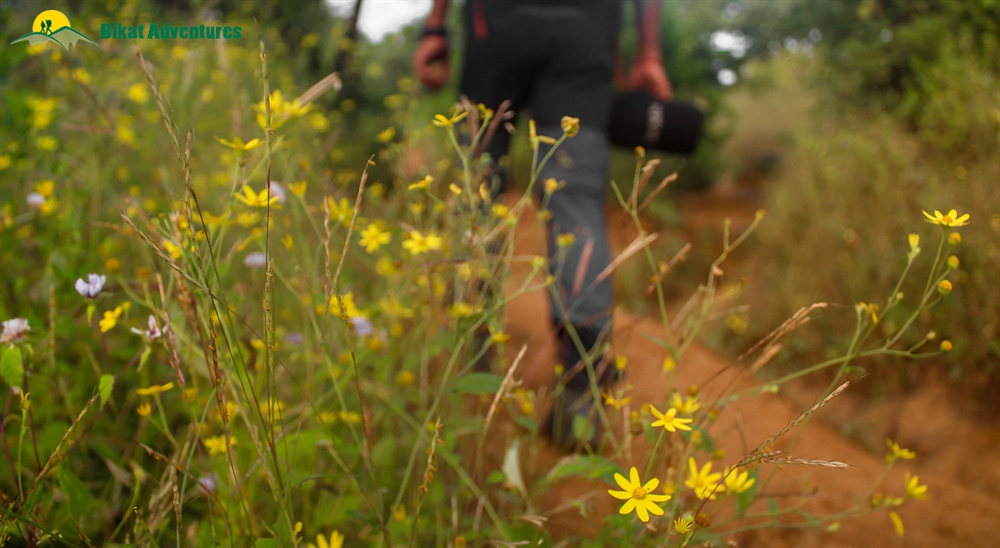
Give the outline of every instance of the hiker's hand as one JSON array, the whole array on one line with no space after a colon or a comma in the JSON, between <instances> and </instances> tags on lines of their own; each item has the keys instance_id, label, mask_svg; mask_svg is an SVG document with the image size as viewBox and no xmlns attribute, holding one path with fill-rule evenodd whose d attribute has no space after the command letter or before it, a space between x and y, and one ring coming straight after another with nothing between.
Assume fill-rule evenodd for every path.
<instances>
[{"instance_id":1,"label":"hiker's hand","mask_svg":"<svg viewBox=\"0 0 1000 548\"><path fill-rule=\"evenodd\" d=\"M630 71L628 79L628 89L633 90L643 90L664 101L671 101L674 93L658 56L646 56L640 55L635 61Z\"/></svg>"},{"instance_id":2,"label":"hiker's hand","mask_svg":"<svg viewBox=\"0 0 1000 548\"><path fill-rule=\"evenodd\" d=\"M448 56L448 42L443 36L429 35L421 39L413 58L414 70L417 77L425 86L431 89L437 89L447 83L450 77L450 66Z\"/></svg>"}]
</instances>

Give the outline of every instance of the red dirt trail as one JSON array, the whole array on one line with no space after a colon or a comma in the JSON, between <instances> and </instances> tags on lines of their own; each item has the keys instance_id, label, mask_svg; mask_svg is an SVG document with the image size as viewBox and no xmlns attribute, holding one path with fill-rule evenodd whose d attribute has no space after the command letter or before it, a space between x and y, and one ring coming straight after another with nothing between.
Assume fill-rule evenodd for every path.
<instances>
[{"instance_id":1,"label":"red dirt trail","mask_svg":"<svg viewBox=\"0 0 1000 548\"><path fill-rule=\"evenodd\" d=\"M905 525L905 537L897 536L885 509L841 523L837 532L820 532L810 529L789 529L739 533L722 538L742 547L852 546L857 547L1000 547L1000 429L963 415L947 388L931 386L905 398L874 407L847 394L835 398L807 424L786 456L847 462L849 469L786 465L765 490L784 506L799 499L790 493L813 493L804 508L823 515L846 510L865 497L871 485L885 467L885 436L918 453L916 460L899 461L876 491L896 496L904 494L904 472L915 473L928 488L928 501L908 501L897 509ZM786 386L779 393L737 402L725 408L710 431L726 456L713 464L713 470L729 465L778 431L823 396L822 387L810 388ZM662 406L672 388L669 376L662 373L663 349L646 337L666 339L665 330L656 318L639 317L617 309L614 319L615 353L629 358L625 377L613 390L630 386L631 410L649 402ZM526 387L550 391L554 356L547 340L550 329L547 295L539 290L513 299L507 308L508 362L527 344L526 360L519 372ZM606 516L617 511L618 502L607 495L604 483L571 478L539 498L539 511L547 517L547 526L556 539L581 534L594 535ZM676 368L676 386L682 390L694 384L702 388L703 400L757 384L741 368L729 368L726 358L695 343L683 357ZM515 248L516 255L539 255L541 238L534 215L527 213L518 227ZM564 454L540 442L531 458L521 457L528 480L545 474ZM840 434L824 422L829 421L865 420L866 433L882 445L874 452ZM623 467L634 464L651 450L645 438L636 438L631 448L632 460L616 458ZM612 247L619 252L635 237L634 230L611 230ZM504 449L502 433L512 434L515 427L507 421L496 426L497 451ZM609 227L629 225L620 210L608 211ZM774 444L775 449L787 450L797 434L795 429ZM585 500L586 515L575 505L563 504L577 496ZM767 512L767 502L758 500L748 512ZM515 272L508 288L518 287L525 274ZM621 425L623 411L610 411L609 418ZM691 496L680 479L677 496ZM762 477L777 466L764 464ZM685 217L693 222L698 213L685 212ZM737 416L742 424L742 441ZM788 518L802 524L802 518Z\"/></svg>"}]
</instances>

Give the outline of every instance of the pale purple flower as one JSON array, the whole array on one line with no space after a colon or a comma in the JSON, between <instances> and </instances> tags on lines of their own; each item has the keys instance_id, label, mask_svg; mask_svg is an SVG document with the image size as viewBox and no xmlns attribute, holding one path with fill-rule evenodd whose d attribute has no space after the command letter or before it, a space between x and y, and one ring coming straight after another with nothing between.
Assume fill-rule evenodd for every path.
<instances>
[{"instance_id":1,"label":"pale purple flower","mask_svg":"<svg viewBox=\"0 0 1000 548\"><path fill-rule=\"evenodd\" d=\"M22 318L16 318L2 322L2 332L0 332L0 344L9 344L13 347L13 343L25 338L30 328L26 319Z\"/></svg>"},{"instance_id":2,"label":"pale purple flower","mask_svg":"<svg viewBox=\"0 0 1000 548\"><path fill-rule=\"evenodd\" d=\"M289 332L286 337L286 341L290 344L301 344L305 341L304 337L301 333L295 332Z\"/></svg>"},{"instance_id":3,"label":"pale purple flower","mask_svg":"<svg viewBox=\"0 0 1000 548\"><path fill-rule=\"evenodd\" d=\"M86 281L81 278L76 281L75 288L82 296L88 299L96 298L101 292L106 280L106 276L90 273Z\"/></svg>"},{"instance_id":4,"label":"pale purple flower","mask_svg":"<svg viewBox=\"0 0 1000 548\"><path fill-rule=\"evenodd\" d=\"M283 187L280 183L274 181L270 181L268 185L268 198L273 197L277 198L277 203L282 204L286 202L286 193Z\"/></svg>"},{"instance_id":5,"label":"pale purple flower","mask_svg":"<svg viewBox=\"0 0 1000 548\"><path fill-rule=\"evenodd\" d=\"M141 336L147 341L152 341L161 337L161 332L153 315L148 316L148 328L145 330L141 330L135 327L131 328L131 332Z\"/></svg>"},{"instance_id":6,"label":"pale purple flower","mask_svg":"<svg viewBox=\"0 0 1000 548\"><path fill-rule=\"evenodd\" d=\"M371 322L366 318L362 316L353 316L351 319L355 335L361 337L367 336L371 334L373 330Z\"/></svg>"},{"instance_id":7,"label":"pale purple flower","mask_svg":"<svg viewBox=\"0 0 1000 548\"><path fill-rule=\"evenodd\" d=\"M210 493L215 493L217 483L219 478L215 472L202 476L197 480L201 487Z\"/></svg>"},{"instance_id":8,"label":"pale purple flower","mask_svg":"<svg viewBox=\"0 0 1000 548\"><path fill-rule=\"evenodd\" d=\"M45 196L37 192L33 192L28 195L26 199L29 206L34 209L40 209L46 200Z\"/></svg>"},{"instance_id":9,"label":"pale purple flower","mask_svg":"<svg viewBox=\"0 0 1000 548\"><path fill-rule=\"evenodd\" d=\"M262 267L266 264L267 258L266 254L259 252L254 252L246 255L244 262L246 266L253 268L258 268Z\"/></svg>"}]
</instances>

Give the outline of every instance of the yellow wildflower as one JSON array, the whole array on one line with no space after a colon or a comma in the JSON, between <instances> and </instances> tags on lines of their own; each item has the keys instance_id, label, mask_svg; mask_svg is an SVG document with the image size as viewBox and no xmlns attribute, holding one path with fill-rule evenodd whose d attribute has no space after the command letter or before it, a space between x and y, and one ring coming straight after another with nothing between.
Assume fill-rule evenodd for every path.
<instances>
[{"instance_id":1,"label":"yellow wildflower","mask_svg":"<svg viewBox=\"0 0 1000 548\"><path fill-rule=\"evenodd\" d=\"M293 183L289 183L288 188L292 193L294 195L301 198L304 197L306 191L307 185L306 181L301 181Z\"/></svg>"},{"instance_id":2,"label":"yellow wildflower","mask_svg":"<svg viewBox=\"0 0 1000 548\"><path fill-rule=\"evenodd\" d=\"M269 189L265 187L258 193L254 192L249 185L242 186L243 195L237 193L235 196L238 200L251 207L263 208L278 201L279 196L270 196Z\"/></svg>"},{"instance_id":3,"label":"yellow wildflower","mask_svg":"<svg viewBox=\"0 0 1000 548\"><path fill-rule=\"evenodd\" d=\"M333 531L330 536L328 541L322 534L317 535L317 544L307 543L307 548L342 548L345 537L337 531Z\"/></svg>"},{"instance_id":4,"label":"yellow wildflower","mask_svg":"<svg viewBox=\"0 0 1000 548\"><path fill-rule=\"evenodd\" d=\"M338 203L334 198L328 198L328 202L331 220L342 224L346 224L351 220L353 209L346 198L341 198Z\"/></svg>"},{"instance_id":5,"label":"yellow wildflower","mask_svg":"<svg viewBox=\"0 0 1000 548\"><path fill-rule=\"evenodd\" d=\"M204 445L208 450L210 455L222 454L226 452L228 446L230 448L237 444L237 438L230 435L228 445L225 436L221 435L208 438L204 440Z\"/></svg>"},{"instance_id":6,"label":"yellow wildflower","mask_svg":"<svg viewBox=\"0 0 1000 548\"><path fill-rule=\"evenodd\" d=\"M558 181L553 178L548 178L543 183L545 194L551 194L564 187L565 185L565 181Z\"/></svg>"},{"instance_id":7,"label":"yellow wildflower","mask_svg":"<svg viewBox=\"0 0 1000 548\"><path fill-rule=\"evenodd\" d=\"M694 523L694 518L691 516L685 516L676 518L673 523L674 529L677 533L682 535L686 534L691 531Z\"/></svg>"},{"instance_id":8,"label":"yellow wildflower","mask_svg":"<svg viewBox=\"0 0 1000 548\"><path fill-rule=\"evenodd\" d=\"M865 303L863 302L858 304L858 311L864 311L868 313L870 317L873 324L878 324L879 319L878 314L880 308L878 305L871 303Z\"/></svg>"},{"instance_id":9,"label":"yellow wildflower","mask_svg":"<svg viewBox=\"0 0 1000 548\"><path fill-rule=\"evenodd\" d=\"M390 243L391 235L389 232L381 230L376 223L370 223L365 230L361 231L361 238L359 243L363 246L369 255L380 248L381 246Z\"/></svg>"},{"instance_id":10,"label":"yellow wildflower","mask_svg":"<svg viewBox=\"0 0 1000 548\"><path fill-rule=\"evenodd\" d=\"M54 182L51 180L45 180L39 182L35 184L35 190L40 194L46 198L50 198L54 191Z\"/></svg>"},{"instance_id":11,"label":"yellow wildflower","mask_svg":"<svg viewBox=\"0 0 1000 548\"><path fill-rule=\"evenodd\" d=\"M222 144L222 145L235 151L242 152L254 149L265 143L256 137L245 143L238 137L234 137L232 141L228 141L216 136L215 139Z\"/></svg>"},{"instance_id":12,"label":"yellow wildflower","mask_svg":"<svg viewBox=\"0 0 1000 548\"><path fill-rule=\"evenodd\" d=\"M433 177L430 175L426 175L424 178L417 182L409 185L408 190L427 189L433 181Z\"/></svg>"},{"instance_id":13,"label":"yellow wildflower","mask_svg":"<svg viewBox=\"0 0 1000 548\"><path fill-rule=\"evenodd\" d=\"M886 458L889 463L898 459L913 459L917 456L915 453L907 449L901 447L890 439L887 439L887 444L890 450L890 452Z\"/></svg>"},{"instance_id":14,"label":"yellow wildflower","mask_svg":"<svg viewBox=\"0 0 1000 548\"><path fill-rule=\"evenodd\" d=\"M147 417L151 415L152 411L152 406L148 403L142 403L137 407L136 412L140 417Z\"/></svg>"},{"instance_id":15,"label":"yellow wildflower","mask_svg":"<svg viewBox=\"0 0 1000 548\"><path fill-rule=\"evenodd\" d=\"M147 102L149 98L149 94L145 85L137 83L129 87L127 91L127 97L134 102L140 104Z\"/></svg>"},{"instance_id":16,"label":"yellow wildflower","mask_svg":"<svg viewBox=\"0 0 1000 548\"><path fill-rule=\"evenodd\" d=\"M391 141L395 135L395 130L393 127L389 127L376 135L376 140L381 143L387 143Z\"/></svg>"},{"instance_id":17,"label":"yellow wildflower","mask_svg":"<svg viewBox=\"0 0 1000 548\"><path fill-rule=\"evenodd\" d=\"M666 413L662 413L651 404L648 410L658 419L650 425L654 427L663 426L669 432L674 432L677 430L685 430L690 431L689 423L693 422L693 419L677 417L677 409L672 407L668 409Z\"/></svg>"},{"instance_id":18,"label":"yellow wildflower","mask_svg":"<svg viewBox=\"0 0 1000 548\"><path fill-rule=\"evenodd\" d=\"M943 340L940 344L940 351L945 352L950 352L953 348L953 344L948 340Z\"/></svg>"},{"instance_id":19,"label":"yellow wildflower","mask_svg":"<svg viewBox=\"0 0 1000 548\"><path fill-rule=\"evenodd\" d=\"M99 322L100 332L106 333L116 326L118 319L123 311L122 306L118 306L113 310L108 310L103 313L103 317Z\"/></svg>"},{"instance_id":20,"label":"yellow wildflower","mask_svg":"<svg viewBox=\"0 0 1000 548\"><path fill-rule=\"evenodd\" d=\"M432 123L434 125L440 127L449 128L466 117L467 113L463 111L459 113L457 111L450 119L440 114L436 114Z\"/></svg>"},{"instance_id":21,"label":"yellow wildflower","mask_svg":"<svg viewBox=\"0 0 1000 548\"><path fill-rule=\"evenodd\" d=\"M961 241L961 234L957 232L954 232L949 235L948 241L950 245L957 245L962 242Z\"/></svg>"},{"instance_id":22,"label":"yellow wildflower","mask_svg":"<svg viewBox=\"0 0 1000 548\"><path fill-rule=\"evenodd\" d=\"M694 457L689 457L689 476L684 485L691 488L699 499L706 499L715 500L719 480L723 477L721 473L711 473L712 463L708 462L699 470Z\"/></svg>"},{"instance_id":23,"label":"yellow wildflower","mask_svg":"<svg viewBox=\"0 0 1000 548\"><path fill-rule=\"evenodd\" d=\"M692 396L682 399L679 393L675 392L671 403L673 408L680 414L689 415L694 413L701 408L701 406L696 397Z\"/></svg>"},{"instance_id":24,"label":"yellow wildflower","mask_svg":"<svg viewBox=\"0 0 1000 548\"><path fill-rule=\"evenodd\" d=\"M935 210L933 216L925 211L922 212L925 217L925 221L929 223L939 225L943 227L960 227L969 224L970 215L967 213L960 216L954 208L946 214L942 214L939 210Z\"/></svg>"},{"instance_id":25,"label":"yellow wildflower","mask_svg":"<svg viewBox=\"0 0 1000 548\"><path fill-rule=\"evenodd\" d=\"M749 472L743 469L731 470L728 467L724 472L725 479L724 480L727 492L733 494L743 493L752 487L756 481L755 478L749 478Z\"/></svg>"},{"instance_id":26,"label":"yellow wildflower","mask_svg":"<svg viewBox=\"0 0 1000 548\"><path fill-rule=\"evenodd\" d=\"M616 410L620 410L624 406L631 402L631 397L627 396L620 399L616 399L613 394L609 391L604 394L604 401L605 405L613 406Z\"/></svg>"},{"instance_id":27,"label":"yellow wildflower","mask_svg":"<svg viewBox=\"0 0 1000 548\"><path fill-rule=\"evenodd\" d=\"M454 183L449 184L449 189L454 195L458 196L462 194L463 190L458 186Z\"/></svg>"},{"instance_id":28,"label":"yellow wildflower","mask_svg":"<svg viewBox=\"0 0 1000 548\"><path fill-rule=\"evenodd\" d=\"M909 472L905 473L906 497L911 498L919 500L925 500L927 497L927 485L920 485L919 483L918 476L911 476Z\"/></svg>"},{"instance_id":29,"label":"yellow wildflower","mask_svg":"<svg viewBox=\"0 0 1000 548\"><path fill-rule=\"evenodd\" d=\"M355 305L353 292L349 292L341 295L339 301L336 295L331 296L329 303L329 310L332 315L340 316L344 315L351 317L364 316L365 314ZM341 302L343 307L341 307Z\"/></svg>"},{"instance_id":30,"label":"yellow wildflower","mask_svg":"<svg viewBox=\"0 0 1000 548\"><path fill-rule=\"evenodd\" d=\"M649 521L649 514L663 515L664 511L657 503L668 501L671 497L667 495L660 495L652 493L659 484L659 480L655 477L643 485L640 480L638 470L631 466L629 479L615 472L614 478L623 491L607 490L613 498L626 501L618 512L623 515L628 514L634 510L641 521L645 523Z\"/></svg>"},{"instance_id":31,"label":"yellow wildflower","mask_svg":"<svg viewBox=\"0 0 1000 548\"><path fill-rule=\"evenodd\" d=\"M433 233L429 233L426 237L419 231L414 230L409 233L409 238L402 243L403 248L408 250L414 256L432 251L441 249L442 243L442 239Z\"/></svg>"},{"instance_id":32,"label":"yellow wildflower","mask_svg":"<svg viewBox=\"0 0 1000 548\"><path fill-rule=\"evenodd\" d=\"M491 342L498 344L504 344L510 340L510 336L503 331L496 331L491 334Z\"/></svg>"},{"instance_id":33,"label":"yellow wildflower","mask_svg":"<svg viewBox=\"0 0 1000 548\"><path fill-rule=\"evenodd\" d=\"M561 248L567 248L572 246L575 240L574 234L570 233L564 233L557 236L557 246Z\"/></svg>"},{"instance_id":34,"label":"yellow wildflower","mask_svg":"<svg viewBox=\"0 0 1000 548\"><path fill-rule=\"evenodd\" d=\"M58 145L58 141L54 138L50 136L40 136L35 139L35 145L40 149L44 151L54 151Z\"/></svg>"},{"instance_id":35,"label":"yellow wildflower","mask_svg":"<svg viewBox=\"0 0 1000 548\"><path fill-rule=\"evenodd\" d=\"M144 388L136 389L136 394L142 396L154 396L171 390L174 386L174 382L168 382L161 385L154 385Z\"/></svg>"},{"instance_id":36,"label":"yellow wildflower","mask_svg":"<svg viewBox=\"0 0 1000 548\"><path fill-rule=\"evenodd\" d=\"M396 378L396 382L401 386L410 386L414 384L415 380L415 376L412 372L408 371L403 371L398 374Z\"/></svg>"},{"instance_id":37,"label":"yellow wildflower","mask_svg":"<svg viewBox=\"0 0 1000 548\"><path fill-rule=\"evenodd\" d=\"M952 255L947 258L947 265L950 270L955 270L959 268L960 262L958 256Z\"/></svg>"},{"instance_id":38,"label":"yellow wildflower","mask_svg":"<svg viewBox=\"0 0 1000 548\"><path fill-rule=\"evenodd\" d=\"M663 362L663 369L666 373L671 371L676 368L676 363L672 356L668 356L664 357Z\"/></svg>"}]
</instances>

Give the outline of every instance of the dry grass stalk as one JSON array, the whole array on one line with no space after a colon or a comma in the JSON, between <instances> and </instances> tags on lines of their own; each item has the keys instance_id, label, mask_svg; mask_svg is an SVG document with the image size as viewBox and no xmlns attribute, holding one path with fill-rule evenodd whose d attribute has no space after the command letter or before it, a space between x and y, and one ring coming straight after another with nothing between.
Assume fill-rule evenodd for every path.
<instances>
[{"instance_id":1,"label":"dry grass stalk","mask_svg":"<svg viewBox=\"0 0 1000 548\"><path fill-rule=\"evenodd\" d=\"M494 397L484 423L481 440L485 439L485 436L491 424L493 418L500 402L505 394L508 393L512 383L513 375L526 352L528 345L523 345L513 363L507 372L502 382L500 387Z\"/></svg>"},{"instance_id":2,"label":"dry grass stalk","mask_svg":"<svg viewBox=\"0 0 1000 548\"><path fill-rule=\"evenodd\" d=\"M763 442L755 449L751 453L751 455L756 454L772 443L777 439L802 422L846 389L850 384L849 380L838 387L822 400L803 413L781 430Z\"/></svg>"}]
</instances>

